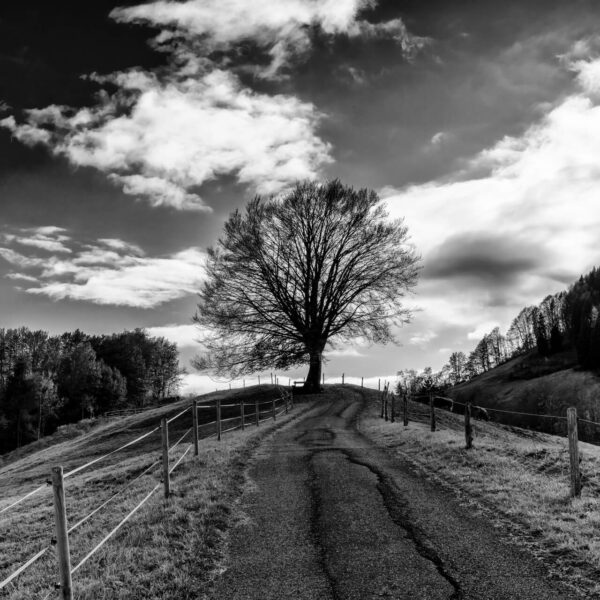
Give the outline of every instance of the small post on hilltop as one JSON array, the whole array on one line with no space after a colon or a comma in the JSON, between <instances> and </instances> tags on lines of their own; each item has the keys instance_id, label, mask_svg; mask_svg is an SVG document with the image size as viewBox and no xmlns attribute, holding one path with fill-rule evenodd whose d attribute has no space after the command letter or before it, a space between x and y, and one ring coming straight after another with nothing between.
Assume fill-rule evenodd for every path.
<instances>
[{"instance_id":1,"label":"small post on hilltop","mask_svg":"<svg viewBox=\"0 0 600 600\"><path fill-rule=\"evenodd\" d=\"M579 460L578 441L577 416L577 411L575 407L570 407L567 411L568 436L570 461L571 489L571 497L579 497L581 494L581 477Z\"/></svg>"},{"instance_id":2,"label":"small post on hilltop","mask_svg":"<svg viewBox=\"0 0 600 600\"><path fill-rule=\"evenodd\" d=\"M170 492L169 460L169 444L168 427L167 418L163 417L161 421L162 447L162 460L163 474L164 494L165 498L169 498Z\"/></svg>"},{"instance_id":3,"label":"small post on hilltop","mask_svg":"<svg viewBox=\"0 0 600 600\"><path fill-rule=\"evenodd\" d=\"M194 456L198 456L199 452L198 439L198 421L197 402L198 401L194 400L192 405L193 427Z\"/></svg>"},{"instance_id":4,"label":"small post on hilltop","mask_svg":"<svg viewBox=\"0 0 600 600\"><path fill-rule=\"evenodd\" d=\"M221 400L217 398L216 403L216 420L217 436L217 440L220 441L221 439L222 430L221 415Z\"/></svg>"},{"instance_id":5,"label":"small post on hilltop","mask_svg":"<svg viewBox=\"0 0 600 600\"><path fill-rule=\"evenodd\" d=\"M62 600L72 600L72 582L68 532L63 480L63 470L62 466L57 466L52 469L52 482L56 531L57 554L60 578L60 591Z\"/></svg>"},{"instance_id":6,"label":"small post on hilltop","mask_svg":"<svg viewBox=\"0 0 600 600\"><path fill-rule=\"evenodd\" d=\"M381 389L381 380L379 377L378 382L378 391L382 390Z\"/></svg>"},{"instance_id":7,"label":"small post on hilltop","mask_svg":"<svg viewBox=\"0 0 600 600\"><path fill-rule=\"evenodd\" d=\"M364 377L361 377L361 388L365 387L364 386Z\"/></svg>"},{"instance_id":8,"label":"small post on hilltop","mask_svg":"<svg viewBox=\"0 0 600 600\"><path fill-rule=\"evenodd\" d=\"M472 449L473 438L471 421L471 417L472 407L471 402L467 402L465 406L465 413L464 417L465 427L465 433L466 449Z\"/></svg>"},{"instance_id":9,"label":"small post on hilltop","mask_svg":"<svg viewBox=\"0 0 600 600\"><path fill-rule=\"evenodd\" d=\"M258 383L259 387L261 385L260 376L259 374L258 376Z\"/></svg>"},{"instance_id":10,"label":"small post on hilltop","mask_svg":"<svg viewBox=\"0 0 600 600\"><path fill-rule=\"evenodd\" d=\"M436 419L435 415L434 398L433 394L430 390L429 394L430 414L430 421L431 431L434 432L436 431Z\"/></svg>"}]
</instances>

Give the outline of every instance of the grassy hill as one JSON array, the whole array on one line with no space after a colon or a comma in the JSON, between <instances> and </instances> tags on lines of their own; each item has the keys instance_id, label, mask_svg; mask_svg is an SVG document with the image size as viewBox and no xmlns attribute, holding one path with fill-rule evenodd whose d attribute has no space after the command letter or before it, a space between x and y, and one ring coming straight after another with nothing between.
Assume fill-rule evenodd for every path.
<instances>
[{"instance_id":1,"label":"grassy hill","mask_svg":"<svg viewBox=\"0 0 600 600\"><path fill-rule=\"evenodd\" d=\"M517 357L475 378L471 381L454 387L450 393L453 398L463 403L468 401L486 408L540 414L565 416L567 407L575 406L581 419L600 422L600 376L577 368L573 351L567 351L545 359L534 352ZM545 418L527 417L490 411L491 418L509 424L529 427L543 431L562 434L566 431L564 421ZM586 423L580 423L580 438L589 441L600 442L600 428Z\"/></svg>"},{"instance_id":2,"label":"grassy hill","mask_svg":"<svg viewBox=\"0 0 600 600\"><path fill-rule=\"evenodd\" d=\"M76 597L81 599L149 597L156 598L200 597L217 570L223 549L223 535L232 516L234 501L245 484L243 470L249 457L261 438L301 411L297 408L288 415L282 413L274 422L270 417L271 398L280 396L277 386L255 386L242 390L212 393L197 399L205 406L213 405L218 397L225 406L222 410L223 420L239 414L239 401L249 402L247 413L252 413L255 400L266 403L261 409L268 417L257 428L251 414L245 431L225 433L221 442L211 438L201 440L199 457L189 452L172 476L173 496L168 500L163 499L162 486L116 535L73 576ZM172 418L191 404L188 399L176 403L129 416L96 423L86 432L68 440L59 434L43 441L44 449L34 444L5 456L0 466L0 582L44 547L50 548L43 556L0 592L0 596L16 600L45 597L58 579L54 547L50 543L54 533L52 492L50 485L7 512L1 510L49 480L52 466L62 465L65 472L98 458L156 428L162 417ZM70 528L107 501L105 508L96 513L69 534L72 568L161 481L161 432L156 431L141 441L105 458L65 480L65 490L68 524ZM171 466L189 447L191 434L177 447L172 447L192 426L192 414L188 411L169 425ZM214 433L214 407L199 410L200 434L203 438ZM224 430L240 422L231 420L223 424Z\"/></svg>"}]
</instances>

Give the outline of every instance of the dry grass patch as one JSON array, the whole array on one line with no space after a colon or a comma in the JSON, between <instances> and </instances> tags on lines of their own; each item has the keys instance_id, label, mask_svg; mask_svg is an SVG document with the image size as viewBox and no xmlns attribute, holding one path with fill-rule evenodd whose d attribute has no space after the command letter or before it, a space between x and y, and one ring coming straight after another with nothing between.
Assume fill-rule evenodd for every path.
<instances>
[{"instance_id":1,"label":"dry grass patch","mask_svg":"<svg viewBox=\"0 0 600 600\"><path fill-rule=\"evenodd\" d=\"M479 421L474 422L474 448L466 451L462 416L438 410L437 432L430 432L427 407L416 403L410 403L410 424L405 428L401 422L386 422L379 418L379 403L373 400L360 419L359 429L378 445L408 460L430 478L452 490L464 504L482 513L519 544L527 543L534 554L545 561L553 573L583 593L588 598L600 598L600 447L580 442L581 464L584 483L582 498L570 499L568 442L566 438Z\"/></svg>"}]
</instances>

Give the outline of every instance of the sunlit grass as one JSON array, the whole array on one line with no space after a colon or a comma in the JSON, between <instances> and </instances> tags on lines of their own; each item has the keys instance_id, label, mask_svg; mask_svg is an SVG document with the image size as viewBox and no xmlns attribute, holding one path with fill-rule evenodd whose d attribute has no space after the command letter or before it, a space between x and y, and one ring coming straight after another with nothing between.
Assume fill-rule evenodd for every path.
<instances>
[{"instance_id":1,"label":"sunlit grass","mask_svg":"<svg viewBox=\"0 0 600 600\"><path fill-rule=\"evenodd\" d=\"M374 399L360 421L361 431L378 444L393 453L407 459L424 471L428 477L456 493L462 501L483 512L496 526L521 543L527 543L535 554L542 557L561 577L584 592L589 597L600 597L600 482L600 447L580 442L581 464L584 481L582 498L570 499L568 439L479 421L474 422L474 447L466 451L462 416L438 410L437 432L430 432L427 406L410 403L410 424L405 428L401 421L393 423L379 419L379 405Z\"/></svg>"}]
</instances>

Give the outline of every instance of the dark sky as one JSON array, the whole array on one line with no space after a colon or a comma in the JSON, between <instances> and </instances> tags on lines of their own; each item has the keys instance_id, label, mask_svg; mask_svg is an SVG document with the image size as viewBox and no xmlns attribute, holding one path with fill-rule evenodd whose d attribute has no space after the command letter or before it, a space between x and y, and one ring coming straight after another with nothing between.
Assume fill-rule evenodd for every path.
<instances>
[{"instance_id":1,"label":"dark sky","mask_svg":"<svg viewBox=\"0 0 600 600\"><path fill-rule=\"evenodd\" d=\"M3 326L27 325L56 332L79 327L93 333L143 326L183 342L184 357L192 355L194 292L202 278L202 252L216 240L227 214L256 193L277 193L301 177L340 177L344 182L378 190L395 216L404 216L426 267L414 303L422 310L402 333L403 347L338 350L330 355L329 371L377 377L405 367L441 366L450 350L467 350L488 327L506 328L523 303L538 302L599 261L594 243L600 218L593 190L598 178L600 72L597 35L600 7L593 1L381 1L366 9L360 0L316 4L303 0L214 0L137 4L88 0L80 3L11 1L0 6L0 294Z\"/></svg>"}]
</instances>

